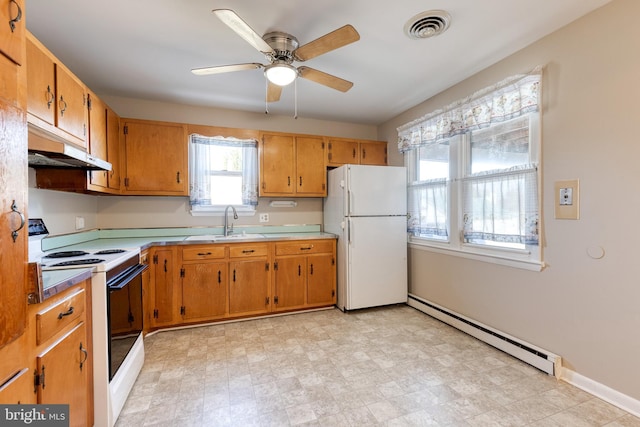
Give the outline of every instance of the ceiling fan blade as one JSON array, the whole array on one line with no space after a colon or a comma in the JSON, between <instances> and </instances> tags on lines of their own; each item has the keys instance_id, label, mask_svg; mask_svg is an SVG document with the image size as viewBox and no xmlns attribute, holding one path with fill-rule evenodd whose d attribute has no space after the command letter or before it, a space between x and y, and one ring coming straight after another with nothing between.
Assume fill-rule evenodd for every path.
<instances>
[{"instance_id":1,"label":"ceiling fan blade","mask_svg":"<svg viewBox=\"0 0 640 427\"><path fill-rule=\"evenodd\" d=\"M256 49L261 52L266 53L270 53L274 50L263 40L261 36L257 33L243 20L233 11L229 9L216 9L211 11L224 23Z\"/></svg>"},{"instance_id":2,"label":"ceiling fan blade","mask_svg":"<svg viewBox=\"0 0 640 427\"><path fill-rule=\"evenodd\" d=\"M238 64L218 66L197 68L192 69L191 72L196 75L206 75L223 73L253 69L257 69L263 67L263 64L257 63L246 63L242 64Z\"/></svg>"},{"instance_id":3,"label":"ceiling fan blade","mask_svg":"<svg viewBox=\"0 0 640 427\"><path fill-rule=\"evenodd\" d=\"M347 92L353 85L353 83L349 81L340 78L306 66L300 66L298 70L300 77L307 79L326 86L337 90L343 92Z\"/></svg>"},{"instance_id":4,"label":"ceiling fan blade","mask_svg":"<svg viewBox=\"0 0 640 427\"><path fill-rule=\"evenodd\" d=\"M267 102L275 102L279 101L281 96L282 90L282 86L277 85L272 83L268 81L267 92Z\"/></svg>"},{"instance_id":5,"label":"ceiling fan blade","mask_svg":"<svg viewBox=\"0 0 640 427\"><path fill-rule=\"evenodd\" d=\"M324 35L319 38L304 45L295 50L294 53L295 57L300 61L305 61L349 44L359 40L360 36L353 26L349 25L346 25L342 27Z\"/></svg>"}]
</instances>

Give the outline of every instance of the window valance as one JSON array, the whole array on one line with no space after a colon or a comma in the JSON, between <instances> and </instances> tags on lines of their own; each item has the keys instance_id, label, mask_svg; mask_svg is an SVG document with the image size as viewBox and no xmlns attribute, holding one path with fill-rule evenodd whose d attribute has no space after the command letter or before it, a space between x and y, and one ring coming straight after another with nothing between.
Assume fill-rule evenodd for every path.
<instances>
[{"instance_id":1,"label":"window valance","mask_svg":"<svg viewBox=\"0 0 640 427\"><path fill-rule=\"evenodd\" d=\"M435 111L397 128L398 134L398 150L403 153L419 147L440 141L470 131L490 126L494 123L508 120L539 109L542 66L538 66L529 73L510 77L499 83L481 90L466 98L453 103L443 109Z\"/></svg>"}]
</instances>

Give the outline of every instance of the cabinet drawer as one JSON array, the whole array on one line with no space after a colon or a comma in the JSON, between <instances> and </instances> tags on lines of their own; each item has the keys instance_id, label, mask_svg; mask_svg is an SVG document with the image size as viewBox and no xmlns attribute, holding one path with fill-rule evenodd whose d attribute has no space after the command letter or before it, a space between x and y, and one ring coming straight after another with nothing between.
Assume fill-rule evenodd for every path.
<instances>
[{"instance_id":1,"label":"cabinet drawer","mask_svg":"<svg viewBox=\"0 0 640 427\"><path fill-rule=\"evenodd\" d=\"M225 258L226 250L225 245L207 245L205 246L198 246L186 248L182 249L182 257L183 261Z\"/></svg>"},{"instance_id":2,"label":"cabinet drawer","mask_svg":"<svg viewBox=\"0 0 640 427\"><path fill-rule=\"evenodd\" d=\"M268 256L268 248L267 244L239 244L237 245L232 245L229 247L230 253L230 258L243 258L247 257Z\"/></svg>"},{"instance_id":3,"label":"cabinet drawer","mask_svg":"<svg viewBox=\"0 0 640 427\"><path fill-rule=\"evenodd\" d=\"M38 346L52 337L68 325L72 324L80 317L84 315L86 297L85 290L81 289L65 298L54 303L50 306L36 313L36 340Z\"/></svg>"},{"instance_id":4,"label":"cabinet drawer","mask_svg":"<svg viewBox=\"0 0 640 427\"><path fill-rule=\"evenodd\" d=\"M285 255L310 254L321 253L331 253L333 250L333 240L327 239L329 240L315 240L291 242L276 243L276 256Z\"/></svg>"}]
</instances>

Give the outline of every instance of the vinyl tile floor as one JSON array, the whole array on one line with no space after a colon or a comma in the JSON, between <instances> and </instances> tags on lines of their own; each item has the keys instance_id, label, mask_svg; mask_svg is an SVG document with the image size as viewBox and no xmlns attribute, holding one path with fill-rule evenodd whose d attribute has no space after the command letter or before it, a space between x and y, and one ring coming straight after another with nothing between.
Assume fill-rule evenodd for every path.
<instances>
[{"instance_id":1,"label":"vinyl tile floor","mask_svg":"<svg viewBox=\"0 0 640 427\"><path fill-rule=\"evenodd\" d=\"M579 426L640 427L640 420L624 411L526 364L408 306L400 305L345 313L333 309L155 333L145 339L146 361L122 411L116 426L408 426L523 426L556 427Z\"/></svg>"}]
</instances>

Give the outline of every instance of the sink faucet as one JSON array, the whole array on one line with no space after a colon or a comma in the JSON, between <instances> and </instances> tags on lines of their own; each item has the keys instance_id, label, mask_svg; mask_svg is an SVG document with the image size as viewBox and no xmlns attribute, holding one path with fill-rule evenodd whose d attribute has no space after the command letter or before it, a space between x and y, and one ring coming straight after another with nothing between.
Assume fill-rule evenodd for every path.
<instances>
[{"instance_id":1,"label":"sink faucet","mask_svg":"<svg viewBox=\"0 0 640 427\"><path fill-rule=\"evenodd\" d=\"M234 219L238 219L238 217L236 209L232 205L228 205L225 209L224 218L224 235L225 237L232 233L233 231L233 224L229 225L228 224L228 212L229 208L231 208L233 212L233 217Z\"/></svg>"}]
</instances>

